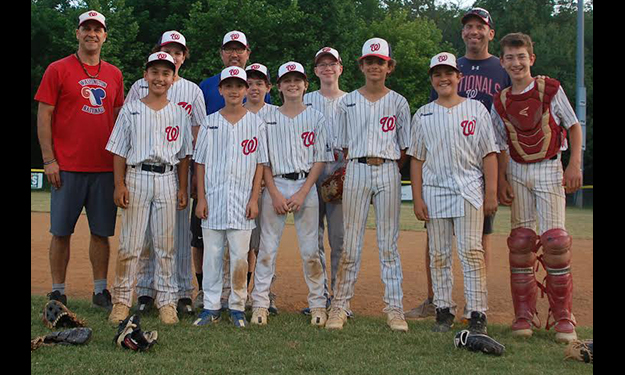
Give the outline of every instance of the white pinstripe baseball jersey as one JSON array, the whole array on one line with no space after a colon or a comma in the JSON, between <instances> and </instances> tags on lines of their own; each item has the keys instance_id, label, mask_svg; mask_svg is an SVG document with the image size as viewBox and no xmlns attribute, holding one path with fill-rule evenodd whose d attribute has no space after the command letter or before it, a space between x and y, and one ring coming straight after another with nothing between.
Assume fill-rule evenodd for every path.
<instances>
[{"instance_id":1,"label":"white pinstripe baseball jersey","mask_svg":"<svg viewBox=\"0 0 625 375\"><path fill-rule=\"evenodd\" d=\"M266 103L263 106L256 114L258 116L259 116L264 122L265 118L269 112L276 110L279 108L278 106Z\"/></svg>"},{"instance_id":2,"label":"white pinstripe baseball jersey","mask_svg":"<svg viewBox=\"0 0 625 375\"><path fill-rule=\"evenodd\" d=\"M165 107L158 111L154 111L140 100L125 103L122 107L105 150L126 158L126 165L137 165L143 163L167 164L172 165L178 164L179 160L193 153L192 136L188 113L171 101Z\"/></svg>"},{"instance_id":3,"label":"white pinstripe baseball jersey","mask_svg":"<svg viewBox=\"0 0 625 375\"><path fill-rule=\"evenodd\" d=\"M209 115L206 119L205 126L201 126L194 155L194 162L205 165L205 190L208 207L208 218L202 221L202 228L217 230L235 229L240 230L251 230L255 228L255 221L246 219L246 207L251 195L254 176L257 164L267 163L266 140L266 132L265 125L261 118L250 111L234 125L227 121L219 111Z\"/></svg>"},{"instance_id":4,"label":"white pinstripe baseball jersey","mask_svg":"<svg viewBox=\"0 0 625 375\"><path fill-rule=\"evenodd\" d=\"M278 109L268 110L264 118L267 128L268 159L274 176L292 173L309 172L314 163L333 161L334 157L331 151L327 146L327 137L326 120L322 113L308 106L304 111L292 119L281 113Z\"/></svg>"},{"instance_id":5,"label":"white pinstripe baseball jersey","mask_svg":"<svg viewBox=\"0 0 625 375\"><path fill-rule=\"evenodd\" d=\"M424 161L423 168L423 198L427 206L430 218L447 218L464 216L464 199L468 201L476 208L480 208L484 200L483 158L490 153L500 151L497 146L490 116L481 102L472 99L468 99L450 109L432 102L419 108L413 117L412 124L413 138L407 154Z\"/></svg>"},{"instance_id":6,"label":"white pinstripe baseball jersey","mask_svg":"<svg viewBox=\"0 0 625 375\"><path fill-rule=\"evenodd\" d=\"M573 125L579 122L575 112L572 107L561 85L550 104L550 110L556 123L568 130ZM505 125L496 110L493 103L490 113L494 127L497 143L501 150L508 150L508 137ZM526 93L534 88L535 82L533 81L528 87L523 90L520 94ZM560 151L564 151L568 149L568 143L566 139Z\"/></svg>"},{"instance_id":7,"label":"white pinstripe baseball jersey","mask_svg":"<svg viewBox=\"0 0 625 375\"><path fill-rule=\"evenodd\" d=\"M352 159L362 157L377 157L394 160L400 159L402 150L408 147L410 143L410 110L408 102L404 97L391 89L385 96L373 103L364 97L359 91L355 90L345 96L339 105L337 121L339 148L349 148L348 158Z\"/></svg>"},{"instance_id":8,"label":"white pinstripe baseball jersey","mask_svg":"<svg viewBox=\"0 0 625 375\"><path fill-rule=\"evenodd\" d=\"M305 105L322 112L327 122L327 133L330 146L334 149L336 148L341 149L338 145L338 133L336 121L336 115L338 111L338 106L340 102L347 94L344 94L337 98L332 99L324 97L319 90L310 93L306 93L303 99Z\"/></svg>"},{"instance_id":9,"label":"white pinstripe baseball jersey","mask_svg":"<svg viewBox=\"0 0 625 375\"><path fill-rule=\"evenodd\" d=\"M191 117L191 126L200 126L206 117L206 107L203 94L199 86L192 82L181 77L178 81L174 83L167 93L167 98L172 102L182 107ZM126 96L125 103L145 97L148 93L148 82L143 78L136 81L131 88Z\"/></svg>"}]
</instances>

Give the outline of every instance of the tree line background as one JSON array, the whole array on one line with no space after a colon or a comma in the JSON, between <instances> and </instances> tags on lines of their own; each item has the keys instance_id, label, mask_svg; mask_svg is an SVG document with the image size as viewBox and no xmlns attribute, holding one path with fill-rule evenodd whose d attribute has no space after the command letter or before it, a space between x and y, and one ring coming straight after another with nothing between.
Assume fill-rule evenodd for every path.
<instances>
[{"instance_id":1,"label":"tree line background","mask_svg":"<svg viewBox=\"0 0 625 375\"><path fill-rule=\"evenodd\" d=\"M46 67L52 62L74 53L78 46L75 34L78 16L86 10L95 9L106 15L108 38L103 47L102 58L118 67L123 73L126 92L137 79L141 78L145 60L162 33L168 30L177 30L185 36L191 54L179 72L182 77L197 83L222 71L223 65L219 53L223 36L228 31L239 30L245 33L251 45L252 52L248 63L259 62L267 66L274 82L278 67L286 61L293 60L302 63L309 74L311 91L317 90L320 84L312 72L314 55L322 46L332 46L339 51L343 60L344 70L340 83L343 90L349 92L365 83L356 63L364 41L377 35L390 43L398 67L387 81L387 86L406 97L413 113L428 101L431 86L427 74L430 58L439 52L446 51L461 56L466 52L461 36L461 18L468 9L456 3L440 3L436 0L155 0L100 0L87 1L65 0L31 0L31 168L42 168L42 162L36 127L37 103L34 98ZM495 24L496 36L489 49L491 54L500 55L498 40L509 32L525 32L533 37L537 59L531 72L560 80L573 107L576 99L576 48L577 0L476 0L473 5L488 9ZM584 158L584 185L593 183L593 0L585 0L585 85L587 89L587 140ZM272 103L281 103L276 90L272 90ZM563 159L568 161L568 152Z\"/></svg>"}]
</instances>

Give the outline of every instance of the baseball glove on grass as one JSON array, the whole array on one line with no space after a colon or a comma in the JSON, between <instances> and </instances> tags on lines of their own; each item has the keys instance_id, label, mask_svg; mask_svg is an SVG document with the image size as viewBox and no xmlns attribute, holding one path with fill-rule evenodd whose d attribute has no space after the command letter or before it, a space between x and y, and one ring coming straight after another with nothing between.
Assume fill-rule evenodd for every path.
<instances>
[{"instance_id":1,"label":"baseball glove on grass","mask_svg":"<svg viewBox=\"0 0 625 375\"><path fill-rule=\"evenodd\" d=\"M576 340L568 344L567 348L565 350L565 359L572 359L580 361L587 363L593 363L593 339L580 341L581 340Z\"/></svg>"},{"instance_id":2,"label":"baseball glove on grass","mask_svg":"<svg viewBox=\"0 0 625 375\"><path fill-rule=\"evenodd\" d=\"M505 346L504 346L492 338L484 334L480 334L472 333L467 330L462 330L455 335L454 344L457 348L465 348L471 351L478 352L482 352L486 354L491 354L497 356L501 356L505 350Z\"/></svg>"},{"instance_id":3,"label":"baseball glove on grass","mask_svg":"<svg viewBox=\"0 0 625 375\"><path fill-rule=\"evenodd\" d=\"M137 315L133 315L120 322L118 327L118 331L113 341L120 347L136 351L145 351L152 347L157 341L158 336L157 331L142 332L140 325L140 317Z\"/></svg>"},{"instance_id":4,"label":"baseball glove on grass","mask_svg":"<svg viewBox=\"0 0 625 375\"><path fill-rule=\"evenodd\" d=\"M80 327L78 328L74 328L67 330L54 332L44 336L40 336L31 340L31 351L38 349L39 347L57 344L66 345L82 345L88 343L92 336L92 329L84 327Z\"/></svg>"},{"instance_id":5,"label":"baseball glove on grass","mask_svg":"<svg viewBox=\"0 0 625 375\"><path fill-rule=\"evenodd\" d=\"M62 327L70 328L81 327L86 327L86 321L77 317L77 315L71 311L61 302L54 300L49 300L44 307L42 319L45 325L50 329Z\"/></svg>"}]
</instances>

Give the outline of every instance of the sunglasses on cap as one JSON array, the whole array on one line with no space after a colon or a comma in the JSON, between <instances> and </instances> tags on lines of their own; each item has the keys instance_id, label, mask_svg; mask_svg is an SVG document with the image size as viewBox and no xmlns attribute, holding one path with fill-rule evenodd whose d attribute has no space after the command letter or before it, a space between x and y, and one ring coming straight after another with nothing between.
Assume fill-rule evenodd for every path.
<instances>
[{"instance_id":1,"label":"sunglasses on cap","mask_svg":"<svg viewBox=\"0 0 625 375\"><path fill-rule=\"evenodd\" d=\"M480 18L487 24L489 25L489 27L493 28L494 24L491 16L489 12L486 10L482 8L473 8L463 16L462 21L464 23L466 22L466 18L472 15L478 16Z\"/></svg>"}]
</instances>

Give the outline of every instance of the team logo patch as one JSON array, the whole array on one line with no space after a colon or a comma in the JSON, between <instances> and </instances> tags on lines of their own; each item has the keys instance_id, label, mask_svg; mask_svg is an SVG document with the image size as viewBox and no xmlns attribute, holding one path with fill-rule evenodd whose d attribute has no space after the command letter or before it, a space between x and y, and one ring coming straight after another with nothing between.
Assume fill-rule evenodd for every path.
<instances>
[{"instance_id":1,"label":"team logo patch","mask_svg":"<svg viewBox=\"0 0 625 375\"><path fill-rule=\"evenodd\" d=\"M372 52L374 52L379 51L381 47L380 43L375 43L370 46Z\"/></svg>"},{"instance_id":2,"label":"team logo patch","mask_svg":"<svg viewBox=\"0 0 625 375\"><path fill-rule=\"evenodd\" d=\"M95 17L99 15L98 14L97 12L89 12L89 16L91 17Z\"/></svg>"},{"instance_id":3,"label":"team logo patch","mask_svg":"<svg viewBox=\"0 0 625 375\"><path fill-rule=\"evenodd\" d=\"M180 35L176 33L172 33L170 36L172 40L178 40L180 39Z\"/></svg>"},{"instance_id":4,"label":"team logo patch","mask_svg":"<svg viewBox=\"0 0 625 375\"><path fill-rule=\"evenodd\" d=\"M163 53L159 53L158 55L157 53L157 57L161 60L165 60L167 59L167 55Z\"/></svg>"},{"instance_id":5,"label":"team logo patch","mask_svg":"<svg viewBox=\"0 0 625 375\"><path fill-rule=\"evenodd\" d=\"M255 64L251 66L250 69L255 70L257 70L261 67L257 64Z\"/></svg>"},{"instance_id":6,"label":"team logo patch","mask_svg":"<svg viewBox=\"0 0 625 375\"><path fill-rule=\"evenodd\" d=\"M477 120L473 119L470 121L466 120L461 123L461 127L463 128L463 135L466 136L474 135L476 126L476 121Z\"/></svg>"},{"instance_id":7,"label":"team logo patch","mask_svg":"<svg viewBox=\"0 0 625 375\"><path fill-rule=\"evenodd\" d=\"M258 145L258 141L257 137L254 137L250 140L244 140L241 144L241 145L243 149L243 153L244 155L248 155L255 152L257 149Z\"/></svg>"},{"instance_id":8,"label":"team logo patch","mask_svg":"<svg viewBox=\"0 0 625 375\"><path fill-rule=\"evenodd\" d=\"M296 65L295 64L291 64L291 65L286 66L286 68L288 71L292 71L296 69Z\"/></svg>"},{"instance_id":9,"label":"team logo patch","mask_svg":"<svg viewBox=\"0 0 625 375\"><path fill-rule=\"evenodd\" d=\"M447 55L442 55L438 57L438 61L441 62L447 61L448 57Z\"/></svg>"},{"instance_id":10,"label":"team logo patch","mask_svg":"<svg viewBox=\"0 0 625 375\"><path fill-rule=\"evenodd\" d=\"M83 105L82 111L92 114L100 114L105 113L104 100L107 96L106 87L107 89L107 83L98 79L91 78L85 79L78 82L81 86L81 96L90 103Z\"/></svg>"},{"instance_id":11,"label":"team logo patch","mask_svg":"<svg viewBox=\"0 0 625 375\"><path fill-rule=\"evenodd\" d=\"M383 117L380 121L381 126L382 124L382 131L384 132L388 132L394 130L396 127L396 122L397 116L386 116L388 117Z\"/></svg>"},{"instance_id":12,"label":"team logo patch","mask_svg":"<svg viewBox=\"0 0 625 375\"><path fill-rule=\"evenodd\" d=\"M191 116L192 112L192 104L185 102L180 102L177 104L183 108L183 109L187 111L188 115Z\"/></svg>"},{"instance_id":13,"label":"team logo patch","mask_svg":"<svg viewBox=\"0 0 625 375\"><path fill-rule=\"evenodd\" d=\"M309 147L315 143L315 133L313 132L303 132L301 136L303 143L305 147Z\"/></svg>"},{"instance_id":14,"label":"team logo patch","mask_svg":"<svg viewBox=\"0 0 625 375\"><path fill-rule=\"evenodd\" d=\"M231 34L231 40L238 40L240 36L238 33L234 33L236 34Z\"/></svg>"},{"instance_id":15,"label":"team logo patch","mask_svg":"<svg viewBox=\"0 0 625 375\"><path fill-rule=\"evenodd\" d=\"M229 72L230 76L237 76L239 74L239 70L237 69L230 69Z\"/></svg>"},{"instance_id":16,"label":"team logo patch","mask_svg":"<svg viewBox=\"0 0 625 375\"><path fill-rule=\"evenodd\" d=\"M167 139L169 142L173 142L177 140L178 139L180 130L179 131L179 126L175 126L175 127L168 126L165 130L165 131L167 135Z\"/></svg>"}]
</instances>

